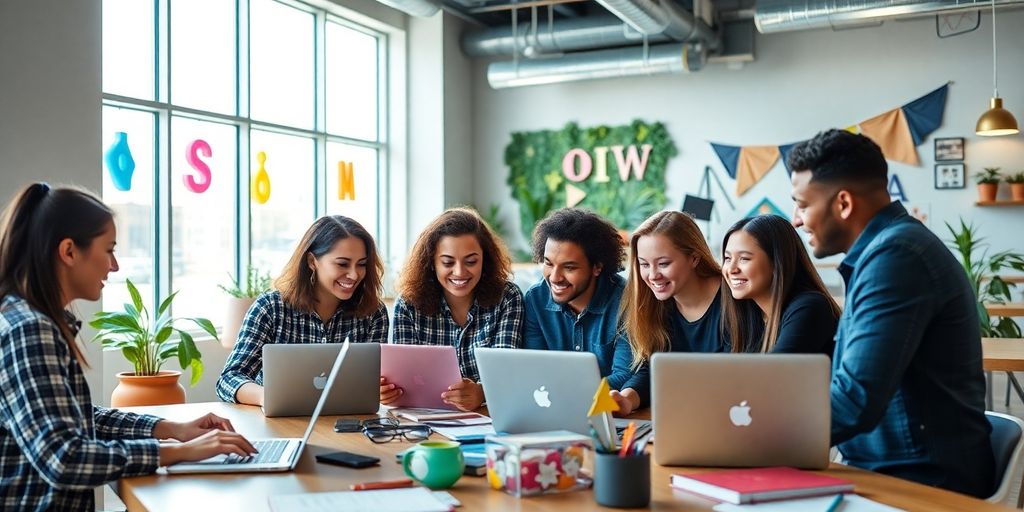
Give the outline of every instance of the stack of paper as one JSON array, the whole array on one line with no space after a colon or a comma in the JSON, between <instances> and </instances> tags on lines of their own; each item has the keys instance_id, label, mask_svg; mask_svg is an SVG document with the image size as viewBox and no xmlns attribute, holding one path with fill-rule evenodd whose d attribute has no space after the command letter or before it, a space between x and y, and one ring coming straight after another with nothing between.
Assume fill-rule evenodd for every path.
<instances>
[{"instance_id":1,"label":"stack of paper","mask_svg":"<svg viewBox=\"0 0 1024 512\"><path fill-rule=\"evenodd\" d=\"M451 512L454 508L440 499L428 490L421 487L416 488L366 491L328 492L271 496L269 502L271 509L276 512L320 512L344 510L349 511L388 512Z\"/></svg>"}]
</instances>

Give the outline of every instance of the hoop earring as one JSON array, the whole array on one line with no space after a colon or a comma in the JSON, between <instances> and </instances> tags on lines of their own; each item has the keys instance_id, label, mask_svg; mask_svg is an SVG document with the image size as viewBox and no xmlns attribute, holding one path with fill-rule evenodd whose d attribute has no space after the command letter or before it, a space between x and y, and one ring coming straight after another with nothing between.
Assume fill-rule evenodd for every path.
<instances>
[{"instance_id":1,"label":"hoop earring","mask_svg":"<svg viewBox=\"0 0 1024 512\"><path fill-rule=\"evenodd\" d=\"M313 269L312 270L309 281L311 286L315 286L316 271L317 270Z\"/></svg>"}]
</instances>

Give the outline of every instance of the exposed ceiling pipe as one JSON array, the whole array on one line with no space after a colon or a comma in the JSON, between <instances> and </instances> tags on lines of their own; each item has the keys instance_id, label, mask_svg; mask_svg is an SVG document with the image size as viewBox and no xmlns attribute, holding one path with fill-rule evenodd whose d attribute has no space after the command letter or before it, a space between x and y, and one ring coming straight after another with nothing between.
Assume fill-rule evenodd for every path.
<instances>
[{"instance_id":1,"label":"exposed ceiling pipe","mask_svg":"<svg viewBox=\"0 0 1024 512\"><path fill-rule=\"evenodd\" d=\"M442 7L440 1L436 0L377 0L381 3L406 13L412 16L421 17L430 17L437 13Z\"/></svg>"},{"instance_id":2,"label":"exposed ceiling pipe","mask_svg":"<svg viewBox=\"0 0 1024 512\"><path fill-rule=\"evenodd\" d=\"M695 18L693 14L681 7L673 0L596 0L604 7L641 33L646 35L663 34L678 42L702 41L709 52L714 52L719 49L720 41L718 34L702 21Z\"/></svg>"},{"instance_id":3,"label":"exposed ceiling pipe","mask_svg":"<svg viewBox=\"0 0 1024 512\"><path fill-rule=\"evenodd\" d=\"M755 23L758 30L764 34L810 29L846 27L901 17L918 16L986 8L992 5L991 0L932 0L928 1L900 0L758 0L755 9ZM995 0L995 5L1007 5L1024 4L1024 0Z\"/></svg>"},{"instance_id":4,"label":"exposed ceiling pipe","mask_svg":"<svg viewBox=\"0 0 1024 512\"><path fill-rule=\"evenodd\" d=\"M595 79L696 71L703 67L707 53L700 43L665 44L648 47L646 54L644 47L633 47L567 54L563 56L519 61L496 62L489 65L487 73L489 83L494 89Z\"/></svg>"},{"instance_id":5,"label":"exposed ceiling pipe","mask_svg":"<svg viewBox=\"0 0 1024 512\"><path fill-rule=\"evenodd\" d=\"M610 16L589 16L572 20L559 20L555 25L555 29L550 31L545 27L540 27L534 32L530 25L524 24L517 27L518 43L510 26L506 26L468 33L462 38L462 48L464 53L472 57L497 56L510 56L517 50L528 55L550 54L570 51L600 49L642 44L643 36L625 26L620 19ZM653 43L665 42L669 40L668 36L662 35L648 36L648 42Z\"/></svg>"}]
</instances>

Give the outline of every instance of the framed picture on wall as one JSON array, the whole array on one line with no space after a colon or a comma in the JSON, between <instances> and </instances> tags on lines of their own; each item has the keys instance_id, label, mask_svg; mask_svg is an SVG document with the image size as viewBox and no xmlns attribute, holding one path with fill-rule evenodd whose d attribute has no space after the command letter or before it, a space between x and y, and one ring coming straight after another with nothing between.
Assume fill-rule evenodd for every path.
<instances>
[{"instance_id":1,"label":"framed picture on wall","mask_svg":"<svg viewBox=\"0 0 1024 512\"><path fill-rule=\"evenodd\" d=\"M945 161L960 161L964 160L964 138L960 137L956 138L936 138L934 142L935 146L934 154L936 162Z\"/></svg>"},{"instance_id":2,"label":"framed picture on wall","mask_svg":"<svg viewBox=\"0 0 1024 512\"><path fill-rule=\"evenodd\" d=\"M960 189L965 188L965 165L962 163L953 163L949 164L935 164L934 185L934 189Z\"/></svg>"}]
</instances>

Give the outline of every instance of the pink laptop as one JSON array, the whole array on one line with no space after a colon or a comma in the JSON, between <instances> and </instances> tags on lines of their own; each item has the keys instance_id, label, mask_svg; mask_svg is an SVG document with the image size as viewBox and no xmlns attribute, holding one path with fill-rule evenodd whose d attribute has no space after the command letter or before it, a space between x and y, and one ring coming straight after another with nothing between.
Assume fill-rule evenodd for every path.
<instances>
[{"instance_id":1,"label":"pink laptop","mask_svg":"<svg viewBox=\"0 0 1024 512\"><path fill-rule=\"evenodd\" d=\"M461 381L461 375L454 346L440 346L393 344L382 344L380 347L381 375L404 390L404 394L391 406L452 409L456 409L442 401L441 395L451 385Z\"/></svg>"}]
</instances>

